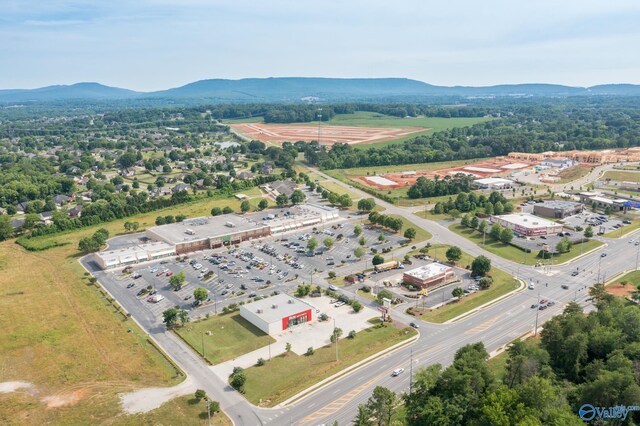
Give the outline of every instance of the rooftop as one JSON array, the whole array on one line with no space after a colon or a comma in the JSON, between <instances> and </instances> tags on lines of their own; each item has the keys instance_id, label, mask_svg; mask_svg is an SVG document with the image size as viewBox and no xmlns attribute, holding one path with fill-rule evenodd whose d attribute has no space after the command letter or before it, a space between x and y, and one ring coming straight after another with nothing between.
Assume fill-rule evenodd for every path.
<instances>
[{"instance_id":1,"label":"rooftop","mask_svg":"<svg viewBox=\"0 0 640 426\"><path fill-rule=\"evenodd\" d=\"M509 184L513 183L513 181L508 179L502 178L493 178L489 178L477 179L473 181L480 184L484 184L488 185L493 184L501 184L499 183Z\"/></svg>"},{"instance_id":2,"label":"rooftop","mask_svg":"<svg viewBox=\"0 0 640 426\"><path fill-rule=\"evenodd\" d=\"M560 200L548 200L540 204L536 204L536 206L541 206L549 208L560 209L572 209L579 205L580 203L568 201Z\"/></svg>"},{"instance_id":3,"label":"rooftop","mask_svg":"<svg viewBox=\"0 0 640 426\"><path fill-rule=\"evenodd\" d=\"M96 256L100 257L106 265L113 265L121 262L123 263L136 260L148 260L148 254L154 254L172 252L176 249L173 245L163 242L152 242L150 243L139 244L114 250L108 250L96 253Z\"/></svg>"},{"instance_id":4,"label":"rooftop","mask_svg":"<svg viewBox=\"0 0 640 426\"><path fill-rule=\"evenodd\" d=\"M422 280L430 278L444 273L450 270L452 271L451 267L434 262L405 272L408 275Z\"/></svg>"},{"instance_id":5,"label":"rooftop","mask_svg":"<svg viewBox=\"0 0 640 426\"><path fill-rule=\"evenodd\" d=\"M545 227L562 226L557 223L534 215L526 213L518 213L516 214L512 214L497 216L493 216L500 219L513 224L526 228L536 228Z\"/></svg>"},{"instance_id":6,"label":"rooftop","mask_svg":"<svg viewBox=\"0 0 640 426\"><path fill-rule=\"evenodd\" d=\"M163 240L170 243L175 244L191 241L197 241L212 238L220 237L228 235L268 227L260 219L257 215L248 214L243 216L235 214L229 214L213 217L200 217L191 219L187 219L182 222L151 227L148 231L159 237Z\"/></svg>"},{"instance_id":7,"label":"rooftop","mask_svg":"<svg viewBox=\"0 0 640 426\"><path fill-rule=\"evenodd\" d=\"M247 310L258 316L266 322L271 323L282 320L283 317L287 317L313 308L308 304L298 299L286 294L280 294L246 304L241 307L241 314L243 309Z\"/></svg>"}]
</instances>

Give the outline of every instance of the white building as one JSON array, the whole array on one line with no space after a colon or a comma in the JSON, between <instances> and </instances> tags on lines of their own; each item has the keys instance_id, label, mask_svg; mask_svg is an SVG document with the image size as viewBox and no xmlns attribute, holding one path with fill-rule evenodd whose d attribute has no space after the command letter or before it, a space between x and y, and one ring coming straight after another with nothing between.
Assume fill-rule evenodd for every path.
<instances>
[{"instance_id":1,"label":"white building","mask_svg":"<svg viewBox=\"0 0 640 426\"><path fill-rule=\"evenodd\" d=\"M103 269L110 269L133 264L159 259L172 256L176 254L174 245L165 243L166 242L155 242L130 246L125 248L103 251L95 254L94 258L97 264Z\"/></svg>"},{"instance_id":2,"label":"white building","mask_svg":"<svg viewBox=\"0 0 640 426\"><path fill-rule=\"evenodd\" d=\"M513 230L515 234L530 236L536 236L557 234L562 231L563 227L562 225L555 222L526 213L515 213L517 214L512 214L497 216L491 216L490 221L493 223L498 223L503 226Z\"/></svg>"},{"instance_id":3,"label":"white building","mask_svg":"<svg viewBox=\"0 0 640 426\"><path fill-rule=\"evenodd\" d=\"M474 184L477 188L482 189L503 189L512 188L514 184L512 180L501 178L484 178L482 179L478 179L474 180Z\"/></svg>"},{"instance_id":4,"label":"white building","mask_svg":"<svg viewBox=\"0 0 640 426\"><path fill-rule=\"evenodd\" d=\"M553 168L558 168L562 169L571 167L577 164L577 162L571 159L567 158L555 159L551 158L547 158L542 161L540 165Z\"/></svg>"},{"instance_id":5,"label":"white building","mask_svg":"<svg viewBox=\"0 0 640 426\"><path fill-rule=\"evenodd\" d=\"M456 277L453 268L439 263L435 263L435 262L404 272L403 277L404 282L423 288L428 288L436 285L445 283Z\"/></svg>"},{"instance_id":6,"label":"white building","mask_svg":"<svg viewBox=\"0 0 640 426\"><path fill-rule=\"evenodd\" d=\"M312 321L314 318L315 309L301 300L285 294L280 294L254 302L246 304L240 307L240 315L259 329L267 334L272 335L291 328L297 325Z\"/></svg>"}]
</instances>

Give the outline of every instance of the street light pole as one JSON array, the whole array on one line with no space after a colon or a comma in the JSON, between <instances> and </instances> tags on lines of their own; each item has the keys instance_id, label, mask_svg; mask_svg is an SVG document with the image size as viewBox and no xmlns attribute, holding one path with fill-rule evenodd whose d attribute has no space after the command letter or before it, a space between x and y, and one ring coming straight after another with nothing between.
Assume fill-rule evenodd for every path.
<instances>
[{"instance_id":1,"label":"street light pole","mask_svg":"<svg viewBox=\"0 0 640 426\"><path fill-rule=\"evenodd\" d=\"M601 266L601 263L602 257L599 258L598 269L598 274L597 283L600 283Z\"/></svg>"},{"instance_id":2,"label":"street light pole","mask_svg":"<svg viewBox=\"0 0 640 426\"><path fill-rule=\"evenodd\" d=\"M204 343L204 332L201 332L202 346L202 354L203 358L207 359L206 358L205 356Z\"/></svg>"},{"instance_id":3,"label":"street light pole","mask_svg":"<svg viewBox=\"0 0 640 426\"><path fill-rule=\"evenodd\" d=\"M413 351L411 347L411 350L410 355L411 353L410 360L410 386L409 391L410 395L412 393L412 389L413 367Z\"/></svg>"},{"instance_id":4,"label":"street light pole","mask_svg":"<svg viewBox=\"0 0 640 426\"><path fill-rule=\"evenodd\" d=\"M640 244L637 245L636 263L635 269L637 270L638 268L640 252Z\"/></svg>"},{"instance_id":5,"label":"street light pole","mask_svg":"<svg viewBox=\"0 0 640 426\"><path fill-rule=\"evenodd\" d=\"M335 332L336 328L336 323L335 318L333 319L334 325L334 330L336 353L336 362L340 361L339 360L338 345L338 337Z\"/></svg>"},{"instance_id":6,"label":"street light pole","mask_svg":"<svg viewBox=\"0 0 640 426\"><path fill-rule=\"evenodd\" d=\"M537 334L538 322L539 314L540 308L539 310L540 298L540 289L538 289L537 303L536 308L536 315L534 332L534 336L538 335Z\"/></svg>"}]
</instances>

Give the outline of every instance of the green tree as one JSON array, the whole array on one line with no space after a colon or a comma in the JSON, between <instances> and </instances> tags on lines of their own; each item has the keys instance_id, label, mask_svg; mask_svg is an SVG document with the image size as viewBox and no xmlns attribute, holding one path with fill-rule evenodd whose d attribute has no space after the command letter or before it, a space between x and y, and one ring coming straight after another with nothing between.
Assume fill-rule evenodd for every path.
<instances>
[{"instance_id":1,"label":"green tree","mask_svg":"<svg viewBox=\"0 0 640 426\"><path fill-rule=\"evenodd\" d=\"M239 367L235 367L234 372L231 377L230 385L240 393L244 393L244 386L246 382L246 374L243 369Z\"/></svg>"},{"instance_id":2,"label":"green tree","mask_svg":"<svg viewBox=\"0 0 640 426\"><path fill-rule=\"evenodd\" d=\"M368 212L374 210L376 203L375 205L375 200L372 198L363 198L358 201L357 206L357 207L359 211Z\"/></svg>"},{"instance_id":3,"label":"green tree","mask_svg":"<svg viewBox=\"0 0 640 426\"><path fill-rule=\"evenodd\" d=\"M292 346L290 342L287 342L285 346L285 351L288 353L290 353L292 348Z\"/></svg>"},{"instance_id":4,"label":"green tree","mask_svg":"<svg viewBox=\"0 0 640 426\"><path fill-rule=\"evenodd\" d=\"M378 254L376 254L372 259L372 263L374 266L377 265L384 263L384 257Z\"/></svg>"},{"instance_id":5,"label":"green tree","mask_svg":"<svg viewBox=\"0 0 640 426\"><path fill-rule=\"evenodd\" d=\"M250 203L248 200L243 200L240 206L241 211L244 213L248 212L251 208L251 204Z\"/></svg>"},{"instance_id":6,"label":"green tree","mask_svg":"<svg viewBox=\"0 0 640 426\"><path fill-rule=\"evenodd\" d=\"M393 295L390 290L385 289L381 289L377 294L377 299L378 303L382 304L384 299L393 299Z\"/></svg>"},{"instance_id":7,"label":"green tree","mask_svg":"<svg viewBox=\"0 0 640 426\"><path fill-rule=\"evenodd\" d=\"M482 278L481 278L478 283L480 289L487 289L492 285L493 281L494 280L490 277L486 276Z\"/></svg>"},{"instance_id":8,"label":"green tree","mask_svg":"<svg viewBox=\"0 0 640 426\"><path fill-rule=\"evenodd\" d=\"M8 239L12 237L14 232L10 219L7 215L0 215L0 241L3 241Z\"/></svg>"},{"instance_id":9,"label":"green tree","mask_svg":"<svg viewBox=\"0 0 640 426\"><path fill-rule=\"evenodd\" d=\"M461 223L462 226L469 227L470 225L470 218L468 214L464 214L466 215L462 216Z\"/></svg>"},{"instance_id":10,"label":"green tree","mask_svg":"<svg viewBox=\"0 0 640 426\"><path fill-rule=\"evenodd\" d=\"M413 240L416 236L417 233L415 228L409 227L411 228L407 228L404 233L404 237L410 240Z\"/></svg>"},{"instance_id":11,"label":"green tree","mask_svg":"<svg viewBox=\"0 0 640 426\"><path fill-rule=\"evenodd\" d=\"M25 219L24 222L22 226L23 229L33 229L40 221L40 215L36 213L30 213L25 215Z\"/></svg>"},{"instance_id":12,"label":"green tree","mask_svg":"<svg viewBox=\"0 0 640 426\"><path fill-rule=\"evenodd\" d=\"M267 208L268 206L268 201L264 198L259 201L258 206L259 210L263 210Z\"/></svg>"},{"instance_id":13,"label":"green tree","mask_svg":"<svg viewBox=\"0 0 640 426\"><path fill-rule=\"evenodd\" d=\"M360 312L363 308L363 305L358 301L353 301L353 302L351 305L352 308L355 313L356 313Z\"/></svg>"},{"instance_id":14,"label":"green tree","mask_svg":"<svg viewBox=\"0 0 640 426\"><path fill-rule=\"evenodd\" d=\"M457 298L461 298L464 294L464 290L460 287L455 287L452 291L452 296Z\"/></svg>"},{"instance_id":15,"label":"green tree","mask_svg":"<svg viewBox=\"0 0 640 426\"><path fill-rule=\"evenodd\" d=\"M470 227L474 229L477 229L479 225L479 221L478 217L474 215L471 219L470 222Z\"/></svg>"},{"instance_id":16,"label":"green tree","mask_svg":"<svg viewBox=\"0 0 640 426\"><path fill-rule=\"evenodd\" d=\"M225 214L230 214L234 212L234 211L230 206L226 206L222 209L222 213Z\"/></svg>"},{"instance_id":17,"label":"green tree","mask_svg":"<svg viewBox=\"0 0 640 426\"><path fill-rule=\"evenodd\" d=\"M305 194L301 191L302 190L297 189L292 192L292 193L290 197L290 201L294 204L299 204L304 202L306 198Z\"/></svg>"},{"instance_id":18,"label":"green tree","mask_svg":"<svg viewBox=\"0 0 640 426\"><path fill-rule=\"evenodd\" d=\"M361 235L362 233L362 227L358 225L357 224L354 228L354 234L356 237Z\"/></svg>"},{"instance_id":19,"label":"green tree","mask_svg":"<svg viewBox=\"0 0 640 426\"><path fill-rule=\"evenodd\" d=\"M341 337L343 333L343 331L341 328L335 327L337 328L334 328L330 338L331 343L335 343L335 341Z\"/></svg>"},{"instance_id":20,"label":"green tree","mask_svg":"<svg viewBox=\"0 0 640 426\"><path fill-rule=\"evenodd\" d=\"M556 245L556 251L559 253L565 253L570 251L572 246L572 244L568 238L567 237L563 237Z\"/></svg>"},{"instance_id":21,"label":"green tree","mask_svg":"<svg viewBox=\"0 0 640 426\"><path fill-rule=\"evenodd\" d=\"M374 423L371 420L372 415L366 405L360 404L358 407L358 411L356 416L353 421L353 426L370 426Z\"/></svg>"},{"instance_id":22,"label":"green tree","mask_svg":"<svg viewBox=\"0 0 640 426\"><path fill-rule=\"evenodd\" d=\"M287 205L289 201L288 197L284 194L279 194L276 198L276 205L279 207L283 207Z\"/></svg>"},{"instance_id":23,"label":"green tree","mask_svg":"<svg viewBox=\"0 0 640 426\"><path fill-rule=\"evenodd\" d=\"M351 206L353 203L353 201L349 195L345 193L340 196L338 200L338 204L343 208L347 208Z\"/></svg>"},{"instance_id":24,"label":"green tree","mask_svg":"<svg viewBox=\"0 0 640 426\"><path fill-rule=\"evenodd\" d=\"M177 323L178 319L178 309L174 308L170 308L164 311L163 312L163 322L166 326L168 328L172 328Z\"/></svg>"},{"instance_id":25,"label":"green tree","mask_svg":"<svg viewBox=\"0 0 640 426\"><path fill-rule=\"evenodd\" d=\"M593 228L591 226L587 226L584 231L584 237L588 239L592 238L594 234L593 232Z\"/></svg>"},{"instance_id":26,"label":"green tree","mask_svg":"<svg viewBox=\"0 0 640 426\"><path fill-rule=\"evenodd\" d=\"M195 392L194 397L199 401L207 398L206 392L205 391L201 389L197 389Z\"/></svg>"},{"instance_id":27,"label":"green tree","mask_svg":"<svg viewBox=\"0 0 640 426\"><path fill-rule=\"evenodd\" d=\"M386 388L380 386L376 386L366 404L367 410L371 413L371 417L375 418L375 423L379 426L392 426L392 420L397 411L399 403L398 398L394 392Z\"/></svg>"},{"instance_id":28,"label":"green tree","mask_svg":"<svg viewBox=\"0 0 640 426\"><path fill-rule=\"evenodd\" d=\"M213 216L217 216L222 214L222 209L219 207L214 207L213 209L212 207L211 214Z\"/></svg>"},{"instance_id":29,"label":"green tree","mask_svg":"<svg viewBox=\"0 0 640 426\"><path fill-rule=\"evenodd\" d=\"M358 241L359 245L361 246L365 246L366 244L366 240L363 235L363 237L361 237Z\"/></svg>"},{"instance_id":30,"label":"green tree","mask_svg":"<svg viewBox=\"0 0 640 426\"><path fill-rule=\"evenodd\" d=\"M318 245L318 241L315 237L311 237L307 242L307 250L311 252L312 252L316 249Z\"/></svg>"},{"instance_id":31,"label":"green tree","mask_svg":"<svg viewBox=\"0 0 640 426\"><path fill-rule=\"evenodd\" d=\"M359 259L360 258L364 256L366 252L364 248L362 247L358 247L354 249L354 256Z\"/></svg>"},{"instance_id":32,"label":"green tree","mask_svg":"<svg viewBox=\"0 0 640 426\"><path fill-rule=\"evenodd\" d=\"M446 252L446 257L449 261L450 262L454 263L460 260L462 256L462 251L459 247L455 246L451 246Z\"/></svg>"},{"instance_id":33,"label":"green tree","mask_svg":"<svg viewBox=\"0 0 640 426\"><path fill-rule=\"evenodd\" d=\"M490 233L491 236L494 240L499 241L503 228L500 224L496 223L492 225Z\"/></svg>"},{"instance_id":34,"label":"green tree","mask_svg":"<svg viewBox=\"0 0 640 426\"><path fill-rule=\"evenodd\" d=\"M327 250L331 249L332 248L334 244L334 240L332 238L328 237L323 240L323 244Z\"/></svg>"},{"instance_id":35,"label":"green tree","mask_svg":"<svg viewBox=\"0 0 640 426\"><path fill-rule=\"evenodd\" d=\"M200 287L198 287L194 290L193 295L194 299L199 302L202 302L208 299L208 292L206 288Z\"/></svg>"},{"instance_id":36,"label":"green tree","mask_svg":"<svg viewBox=\"0 0 640 426\"><path fill-rule=\"evenodd\" d=\"M169 279L169 283L171 287L175 290L179 290L182 287L186 280L186 275L184 271L181 271L176 274L172 275Z\"/></svg>"},{"instance_id":37,"label":"green tree","mask_svg":"<svg viewBox=\"0 0 640 426\"><path fill-rule=\"evenodd\" d=\"M491 269L491 260L484 256L480 255L473 260L471 265L472 269L472 276L485 276Z\"/></svg>"},{"instance_id":38,"label":"green tree","mask_svg":"<svg viewBox=\"0 0 640 426\"><path fill-rule=\"evenodd\" d=\"M500 241L506 244L508 244L513 240L514 236L514 235L513 231L509 228L504 227L506 228L503 228L500 234Z\"/></svg>"},{"instance_id":39,"label":"green tree","mask_svg":"<svg viewBox=\"0 0 640 426\"><path fill-rule=\"evenodd\" d=\"M500 215L504 213L504 205L499 201L497 201L494 205L494 214L496 215Z\"/></svg>"}]
</instances>

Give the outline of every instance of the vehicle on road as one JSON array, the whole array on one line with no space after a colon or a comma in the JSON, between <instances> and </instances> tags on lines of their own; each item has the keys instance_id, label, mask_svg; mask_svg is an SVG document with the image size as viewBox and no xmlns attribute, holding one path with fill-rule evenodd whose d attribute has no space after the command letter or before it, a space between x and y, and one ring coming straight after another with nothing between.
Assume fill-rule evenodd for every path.
<instances>
[{"instance_id":1,"label":"vehicle on road","mask_svg":"<svg viewBox=\"0 0 640 426\"><path fill-rule=\"evenodd\" d=\"M571 273L571 276L576 276L580 273L577 271L578 270L574 271Z\"/></svg>"},{"instance_id":2,"label":"vehicle on road","mask_svg":"<svg viewBox=\"0 0 640 426\"><path fill-rule=\"evenodd\" d=\"M565 289L569 289L569 286L567 284L563 284L562 283L561 288L567 290Z\"/></svg>"},{"instance_id":3,"label":"vehicle on road","mask_svg":"<svg viewBox=\"0 0 640 426\"><path fill-rule=\"evenodd\" d=\"M529 289L531 290L535 289L535 287L534 283L530 283L528 286Z\"/></svg>"},{"instance_id":4,"label":"vehicle on road","mask_svg":"<svg viewBox=\"0 0 640 426\"><path fill-rule=\"evenodd\" d=\"M248 296L250 298L256 297L256 293L255 292L251 292Z\"/></svg>"},{"instance_id":5,"label":"vehicle on road","mask_svg":"<svg viewBox=\"0 0 640 426\"><path fill-rule=\"evenodd\" d=\"M333 291L337 291L339 289L336 286L332 285L331 286L330 284L329 289Z\"/></svg>"},{"instance_id":6,"label":"vehicle on road","mask_svg":"<svg viewBox=\"0 0 640 426\"><path fill-rule=\"evenodd\" d=\"M539 305L537 304L533 304L532 303L531 308L534 309L538 308Z\"/></svg>"},{"instance_id":7,"label":"vehicle on road","mask_svg":"<svg viewBox=\"0 0 640 426\"><path fill-rule=\"evenodd\" d=\"M399 368L394 370L393 371L391 375L391 376L396 377L403 373L405 371L404 368Z\"/></svg>"},{"instance_id":8,"label":"vehicle on road","mask_svg":"<svg viewBox=\"0 0 640 426\"><path fill-rule=\"evenodd\" d=\"M607 255L607 253L603 253L602 252L601 257L606 257Z\"/></svg>"},{"instance_id":9,"label":"vehicle on road","mask_svg":"<svg viewBox=\"0 0 640 426\"><path fill-rule=\"evenodd\" d=\"M419 325L417 323L413 322L411 322L410 325L412 327L418 329L419 327Z\"/></svg>"}]
</instances>

